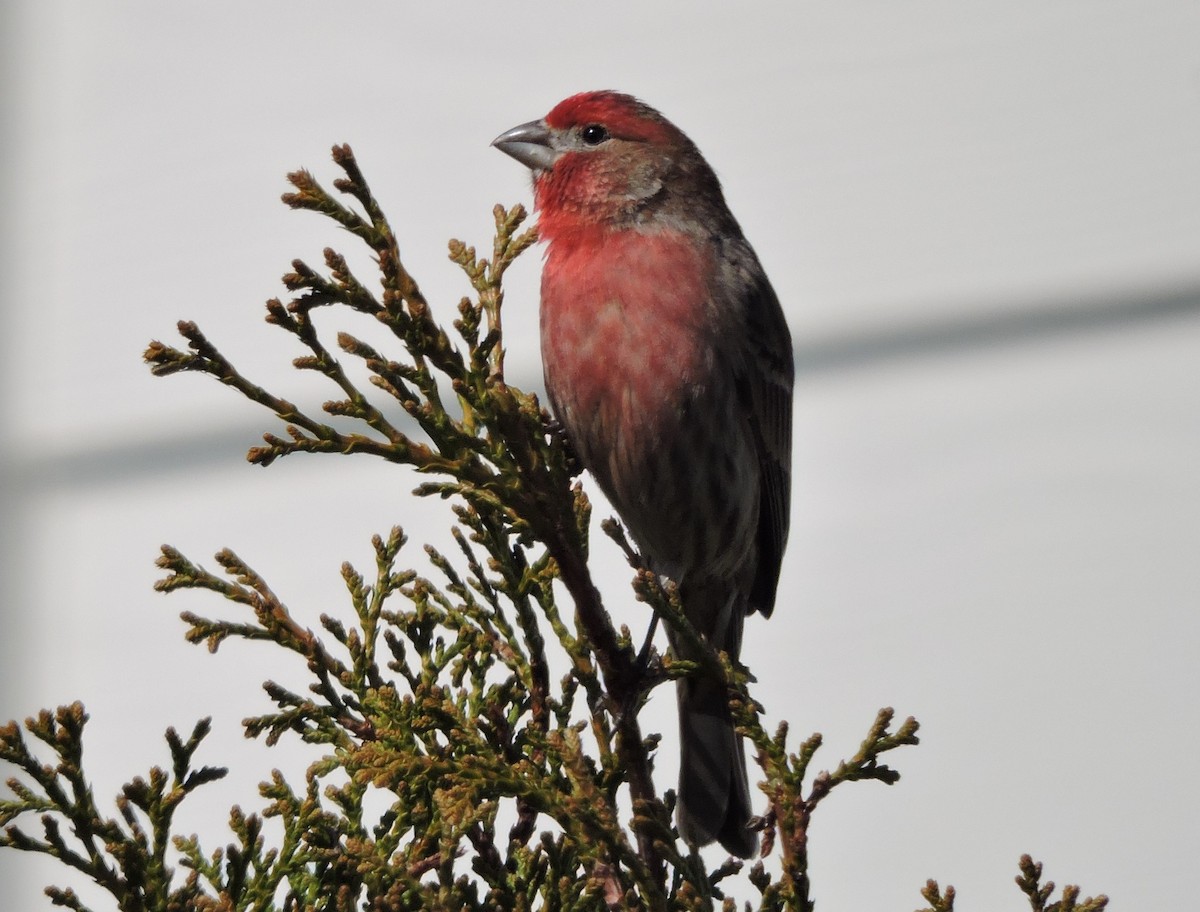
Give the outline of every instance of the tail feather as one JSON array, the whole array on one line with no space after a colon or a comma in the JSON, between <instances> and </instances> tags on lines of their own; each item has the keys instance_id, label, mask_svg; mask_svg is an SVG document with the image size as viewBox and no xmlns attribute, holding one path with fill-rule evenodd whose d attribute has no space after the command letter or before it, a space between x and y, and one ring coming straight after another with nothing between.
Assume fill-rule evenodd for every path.
<instances>
[{"instance_id":1,"label":"tail feather","mask_svg":"<svg viewBox=\"0 0 1200 912\"><path fill-rule=\"evenodd\" d=\"M678 688L681 741L681 764L677 811L677 820L681 835L690 844L700 846L717 840L730 854L743 858L753 857L757 849L757 836L748 826L752 814L742 738L736 733L724 690L693 679L679 681Z\"/></svg>"}]
</instances>

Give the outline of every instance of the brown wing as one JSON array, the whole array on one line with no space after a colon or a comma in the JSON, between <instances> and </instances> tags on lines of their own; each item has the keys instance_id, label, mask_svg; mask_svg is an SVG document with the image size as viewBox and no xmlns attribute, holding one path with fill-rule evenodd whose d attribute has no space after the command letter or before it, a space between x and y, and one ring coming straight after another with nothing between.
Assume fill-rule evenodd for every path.
<instances>
[{"instance_id":1,"label":"brown wing","mask_svg":"<svg viewBox=\"0 0 1200 912\"><path fill-rule=\"evenodd\" d=\"M760 509L758 535L758 565L750 596L749 610L771 615L774 605L778 580L789 527L792 426L792 393L794 372L791 336L778 299L760 267L744 310L746 347L739 386L744 408L750 417L760 469Z\"/></svg>"}]
</instances>

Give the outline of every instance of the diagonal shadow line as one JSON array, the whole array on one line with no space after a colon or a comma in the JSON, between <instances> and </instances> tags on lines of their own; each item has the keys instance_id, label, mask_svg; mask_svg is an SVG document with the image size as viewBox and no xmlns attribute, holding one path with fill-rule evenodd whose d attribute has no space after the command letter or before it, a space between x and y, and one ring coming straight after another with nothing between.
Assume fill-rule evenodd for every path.
<instances>
[{"instance_id":1,"label":"diagonal shadow line","mask_svg":"<svg viewBox=\"0 0 1200 912\"><path fill-rule=\"evenodd\" d=\"M1200 317L1200 286L1119 298L985 313L977 316L895 326L795 346L798 383L808 376L838 374L946 354L986 350L1059 337L1078 336L1174 319ZM280 431L265 415L262 423L208 428L188 434L48 455L23 464L10 462L8 466L17 496L36 488L73 488L124 483L132 479L156 478L237 465L248 448L259 443L264 430ZM542 392L540 379L526 376L515 378L517 386ZM418 437L421 432L403 415L399 426Z\"/></svg>"},{"instance_id":2,"label":"diagonal shadow line","mask_svg":"<svg viewBox=\"0 0 1200 912\"><path fill-rule=\"evenodd\" d=\"M1133 293L1119 297L1073 302L1048 302L1043 306L998 310L922 323L912 322L825 339L811 344L800 343L795 349L797 376L843 372L898 361L995 348L1067 336L1081 336L1095 332L1110 332L1133 326L1200 315L1200 286L1192 285L1150 293Z\"/></svg>"}]
</instances>

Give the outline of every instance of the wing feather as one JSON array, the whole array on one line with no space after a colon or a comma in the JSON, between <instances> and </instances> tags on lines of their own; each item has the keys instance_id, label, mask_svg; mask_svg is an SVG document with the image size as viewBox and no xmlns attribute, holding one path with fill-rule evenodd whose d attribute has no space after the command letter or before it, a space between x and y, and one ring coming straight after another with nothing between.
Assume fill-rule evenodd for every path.
<instances>
[{"instance_id":1,"label":"wing feather","mask_svg":"<svg viewBox=\"0 0 1200 912\"><path fill-rule=\"evenodd\" d=\"M758 564L750 595L749 609L770 616L774 606L777 585L789 527L792 433L792 394L794 375L792 342L783 312L775 292L759 266L745 304L744 325L745 350L738 384L744 410L749 418L760 469L760 506L758 534Z\"/></svg>"}]
</instances>

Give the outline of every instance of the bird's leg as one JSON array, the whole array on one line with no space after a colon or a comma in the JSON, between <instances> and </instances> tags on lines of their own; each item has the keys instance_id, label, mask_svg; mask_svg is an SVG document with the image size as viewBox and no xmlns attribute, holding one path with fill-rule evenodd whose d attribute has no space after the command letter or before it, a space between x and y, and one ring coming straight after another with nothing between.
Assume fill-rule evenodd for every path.
<instances>
[{"instance_id":1,"label":"bird's leg","mask_svg":"<svg viewBox=\"0 0 1200 912\"><path fill-rule=\"evenodd\" d=\"M657 630L659 618L655 613L652 618L642 646L634 661L634 667L643 676L648 672L651 660L653 640Z\"/></svg>"},{"instance_id":2,"label":"bird's leg","mask_svg":"<svg viewBox=\"0 0 1200 912\"><path fill-rule=\"evenodd\" d=\"M626 667L627 674L623 676L629 685L621 696L615 715L618 720L635 709L642 696L662 680L661 665L653 648L653 643L659 620L658 612L654 612L642 646ZM650 591L646 586L647 579L652 583L657 579L660 583L666 578L657 576L648 568L646 559L631 545L619 521L614 517L602 521L601 528L623 551L628 562L638 573L634 585L636 592ZM627 636L629 628L623 628Z\"/></svg>"},{"instance_id":3,"label":"bird's leg","mask_svg":"<svg viewBox=\"0 0 1200 912\"><path fill-rule=\"evenodd\" d=\"M653 641L658 625L658 617L656 613L651 621L641 648L628 666L629 675L627 680L629 684L622 694L615 711L614 722L618 726L631 713L636 714L645 694L657 683L656 667L658 657L653 648Z\"/></svg>"}]
</instances>

